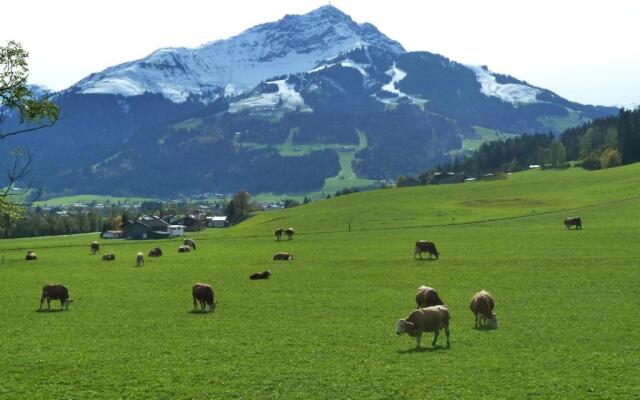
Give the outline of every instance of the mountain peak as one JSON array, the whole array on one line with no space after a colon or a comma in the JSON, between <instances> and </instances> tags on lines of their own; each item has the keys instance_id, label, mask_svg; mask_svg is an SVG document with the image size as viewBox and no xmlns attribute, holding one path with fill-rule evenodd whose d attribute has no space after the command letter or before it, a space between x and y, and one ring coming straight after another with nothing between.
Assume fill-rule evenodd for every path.
<instances>
[{"instance_id":1,"label":"mountain peak","mask_svg":"<svg viewBox=\"0 0 640 400\"><path fill-rule=\"evenodd\" d=\"M81 93L107 93L128 96L137 96L148 92L158 93L175 102L183 102L193 96L198 97L214 98L222 93L235 94L251 89L261 81L276 76L307 71L325 60L362 46L372 46L396 54L405 53L404 48L397 42L387 37L371 24L354 22L350 16L329 4L301 15L288 15L277 21L254 26L231 38L210 42L196 48L168 48L157 50L145 58L121 64L91 75L76 84Z\"/></svg>"},{"instance_id":2,"label":"mountain peak","mask_svg":"<svg viewBox=\"0 0 640 400\"><path fill-rule=\"evenodd\" d=\"M345 20L352 21L352 18L348 15L332 5L328 4L330 5L325 5L318 8L309 12L304 15L311 16L316 16L324 18L341 19Z\"/></svg>"}]
</instances>

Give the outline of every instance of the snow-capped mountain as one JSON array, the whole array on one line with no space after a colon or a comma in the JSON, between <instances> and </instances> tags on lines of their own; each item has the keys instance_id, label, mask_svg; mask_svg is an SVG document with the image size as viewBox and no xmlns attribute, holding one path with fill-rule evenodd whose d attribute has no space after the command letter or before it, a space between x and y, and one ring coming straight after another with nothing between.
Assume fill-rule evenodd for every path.
<instances>
[{"instance_id":1,"label":"snow-capped mountain","mask_svg":"<svg viewBox=\"0 0 640 400\"><path fill-rule=\"evenodd\" d=\"M90 94L103 93L133 96L149 93L158 93L177 103L186 101L190 96L214 98L222 92L232 95L251 89L263 80L280 75L307 71L327 59L357 47L366 46L378 47L396 54L404 52L403 47L380 32L372 24L355 22L348 16L333 6L325 6L304 15L288 15L278 21L256 26L228 39L214 41L196 48L167 48L158 50L142 59L121 64L90 75L75 85L81 93Z\"/></svg>"},{"instance_id":2,"label":"snow-capped mountain","mask_svg":"<svg viewBox=\"0 0 640 400\"><path fill-rule=\"evenodd\" d=\"M214 41L194 49L180 48L161 49L142 59L122 64L91 75L52 98L60 106L60 118L54 127L0 143L0 155L17 146L29 148L34 156L34 178L56 192L173 196L177 193L203 193L207 191L297 192L321 190L327 178L336 177L344 167L340 149L356 149L350 168L359 178L386 179L402 175L415 175L437 163L450 160L452 152L463 150L463 139L479 139L483 130L508 133L554 132L618 112L616 108L585 105L569 101L548 90L480 66L466 65L426 51L405 52L402 46L378 31L372 24L359 24L334 7L326 6L304 15L289 15L276 22L259 25L229 39ZM301 148L305 145L319 150L290 152L282 149Z\"/></svg>"}]
</instances>

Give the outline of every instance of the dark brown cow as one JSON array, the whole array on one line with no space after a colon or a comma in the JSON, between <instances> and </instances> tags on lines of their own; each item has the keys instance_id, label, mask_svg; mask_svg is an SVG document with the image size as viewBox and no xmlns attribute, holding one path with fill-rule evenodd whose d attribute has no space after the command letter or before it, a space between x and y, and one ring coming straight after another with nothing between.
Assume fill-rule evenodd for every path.
<instances>
[{"instance_id":1,"label":"dark brown cow","mask_svg":"<svg viewBox=\"0 0 640 400\"><path fill-rule=\"evenodd\" d=\"M160 257L163 255L162 250L158 247L155 248L149 251L148 256L151 257Z\"/></svg>"},{"instance_id":2,"label":"dark brown cow","mask_svg":"<svg viewBox=\"0 0 640 400\"><path fill-rule=\"evenodd\" d=\"M422 308L434 306L439 305L444 305L436 290L432 288L423 285L419 287L417 292L416 297L417 308Z\"/></svg>"},{"instance_id":3,"label":"dark brown cow","mask_svg":"<svg viewBox=\"0 0 640 400\"><path fill-rule=\"evenodd\" d=\"M281 253L277 253L273 256L273 260L280 260L287 261L294 260L294 258L293 254L291 254L284 252L279 252Z\"/></svg>"},{"instance_id":4,"label":"dark brown cow","mask_svg":"<svg viewBox=\"0 0 640 400\"><path fill-rule=\"evenodd\" d=\"M90 250L93 256L94 255L100 252L100 246L98 242L97 241L93 241L90 246Z\"/></svg>"},{"instance_id":5,"label":"dark brown cow","mask_svg":"<svg viewBox=\"0 0 640 400\"><path fill-rule=\"evenodd\" d=\"M25 260L29 261L33 260L37 260L38 257L37 257L36 253L32 250L28 250L25 256Z\"/></svg>"},{"instance_id":6,"label":"dark brown cow","mask_svg":"<svg viewBox=\"0 0 640 400\"><path fill-rule=\"evenodd\" d=\"M187 238L183 240L183 244L190 247L191 249L195 251L196 249L196 244L194 240L189 238Z\"/></svg>"},{"instance_id":7,"label":"dark brown cow","mask_svg":"<svg viewBox=\"0 0 640 400\"><path fill-rule=\"evenodd\" d=\"M103 261L114 261L115 259L115 255L113 253L110 253L103 255L102 258Z\"/></svg>"},{"instance_id":8,"label":"dark brown cow","mask_svg":"<svg viewBox=\"0 0 640 400\"><path fill-rule=\"evenodd\" d=\"M289 227L284 231L288 238L288 240L292 240L293 236L295 232L293 228Z\"/></svg>"},{"instance_id":9,"label":"dark brown cow","mask_svg":"<svg viewBox=\"0 0 640 400\"><path fill-rule=\"evenodd\" d=\"M42 310L43 304L46 299L47 302L48 310L52 310L50 304L51 300L59 300L61 304L61 310L66 309L68 310L69 305L72 301L69 297L68 289L64 285L58 284L48 284L43 287L39 310Z\"/></svg>"},{"instance_id":10,"label":"dark brown cow","mask_svg":"<svg viewBox=\"0 0 640 400\"><path fill-rule=\"evenodd\" d=\"M257 272L250 275L250 279L253 280L255 280L268 279L271 275L272 274L270 270L268 270L261 272Z\"/></svg>"},{"instance_id":11,"label":"dark brown cow","mask_svg":"<svg viewBox=\"0 0 640 400\"><path fill-rule=\"evenodd\" d=\"M280 228L276 228L275 232L274 233L276 237L276 240L281 240L281 238L284 232L284 229Z\"/></svg>"},{"instance_id":12,"label":"dark brown cow","mask_svg":"<svg viewBox=\"0 0 640 400\"><path fill-rule=\"evenodd\" d=\"M178 251L179 253L183 253L190 252L191 251L191 247L187 245L181 245L182 246L179 246Z\"/></svg>"},{"instance_id":13,"label":"dark brown cow","mask_svg":"<svg viewBox=\"0 0 640 400\"><path fill-rule=\"evenodd\" d=\"M429 241L423 240L418 240L415 245L414 260L418 254L421 260L422 258L422 253L427 253L429 254L428 258L430 258L434 255L437 260L439 257L439 253L436 248L435 243Z\"/></svg>"},{"instance_id":14,"label":"dark brown cow","mask_svg":"<svg viewBox=\"0 0 640 400\"><path fill-rule=\"evenodd\" d=\"M564 220L564 224L566 228L566 229L570 229L571 226L575 226L577 231L577 229L582 229L581 218L579 217L566 217Z\"/></svg>"},{"instance_id":15,"label":"dark brown cow","mask_svg":"<svg viewBox=\"0 0 640 400\"><path fill-rule=\"evenodd\" d=\"M215 311L216 304L214 296L214 291L211 285L204 283L196 283L192 288L193 304L194 310L195 312L197 303L199 303L202 311L206 311L206 305L208 305L211 311Z\"/></svg>"}]
</instances>

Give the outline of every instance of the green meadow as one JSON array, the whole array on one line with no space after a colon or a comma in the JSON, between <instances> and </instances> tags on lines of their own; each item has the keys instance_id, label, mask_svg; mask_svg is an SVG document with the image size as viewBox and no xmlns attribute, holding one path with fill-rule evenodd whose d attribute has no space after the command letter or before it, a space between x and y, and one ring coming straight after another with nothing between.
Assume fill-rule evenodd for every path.
<instances>
[{"instance_id":1,"label":"green meadow","mask_svg":"<svg viewBox=\"0 0 640 400\"><path fill-rule=\"evenodd\" d=\"M285 210L261 213L233 228L203 231L192 236L199 246L194 253L177 254L179 240L151 241L101 240L102 252L115 252L117 259L109 264L90 254L89 245L98 234L0 241L0 328L0 399L112 399L121 398L196 399L303 399L471 399L484 398L595 399L637 399L640 387L639 263L637 253L640 240L640 164L611 169L589 172L576 168L559 171L526 171L497 181L383 190L353 194ZM415 309L414 293L422 283L436 288L451 310L451 347L430 347L431 334L423 335L423 348L416 351L414 338L395 335L395 323ZM484 288L494 295L499 323L497 330L474 329L468 303L473 293ZM38 312L41 287L46 282L65 283L74 301L68 311ZM192 312L191 286L199 281L212 283L218 303L215 313ZM412 259L416 239L434 240L441 254L438 261ZM137 250L146 252L158 244L166 256L146 260L144 267L134 267ZM291 226L297 230L293 241L275 241L272 229ZM583 230L565 230L562 219L575 214L583 219ZM296 254L293 262L273 262L271 256L280 250ZM268 281L249 281L248 274L268 269L274 274ZM24 262L25 250L36 250L39 260Z\"/></svg>"}]
</instances>

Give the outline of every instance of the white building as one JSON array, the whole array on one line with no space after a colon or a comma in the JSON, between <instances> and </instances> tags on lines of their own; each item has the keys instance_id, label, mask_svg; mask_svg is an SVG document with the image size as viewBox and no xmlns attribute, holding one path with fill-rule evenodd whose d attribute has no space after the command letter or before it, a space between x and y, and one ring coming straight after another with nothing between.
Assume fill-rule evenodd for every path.
<instances>
[{"instance_id":1,"label":"white building","mask_svg":"<svg viewBox=\"0 0 640 400\"><path fill-rule=\"evenodd\" d=\"M182 225L170 225L167 227L167 231L171 237L184 236L184 230L186 226Z\"/></svg>"},{"instance_id":2,"label":"white building","mask_svg":"<svg viewBox=\"0 0 640 400\"><path fill-rule=\"evenodd\" d=\"M213 228L223 228L229 225L229 224L228 220L226 216L214 216L212 217L207 217L207 226Z\"/></svg>"}]
</instances>

